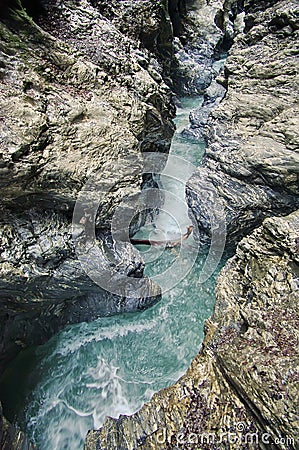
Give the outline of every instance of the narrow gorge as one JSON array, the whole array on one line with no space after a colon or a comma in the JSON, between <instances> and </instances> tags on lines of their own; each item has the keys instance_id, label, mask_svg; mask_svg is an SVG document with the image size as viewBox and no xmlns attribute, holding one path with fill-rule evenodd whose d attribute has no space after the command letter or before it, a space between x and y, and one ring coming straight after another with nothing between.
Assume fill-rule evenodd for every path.
<instances>
[{"instance_id":1,"label":"narrow gorge","mask_svg":"<svg viewBox=\"0 0 299 450\"><path fill-rule=\"evenodd\" d=\"M299 444L299 330L299 261L298 52L299 8L296 0L110 0L3 0L0 9L0 171L1 175L0 268L0 447L4 450L118 449L297 449ZM164 246L132 246L131 237L164 242ZM191 224L193 233L185 241L181 237Z\"/></svg>"}]
</instances>

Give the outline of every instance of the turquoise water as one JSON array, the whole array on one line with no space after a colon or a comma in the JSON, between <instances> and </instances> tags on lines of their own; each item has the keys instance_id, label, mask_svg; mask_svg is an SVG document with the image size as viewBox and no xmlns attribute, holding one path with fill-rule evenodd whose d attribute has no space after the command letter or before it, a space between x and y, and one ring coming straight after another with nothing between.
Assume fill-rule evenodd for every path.
<instances>
[{"instance_id":1,"label":"turquoise water","mask_svg":"<svg viewBox=\"0 0 299 450\"><path fill-rule=\"evenodd\" d=\"M199 283L199 275L206 258L205 251L200 249L195 264L191 264L189 273L181 280L174 279L174 286L164 294L161 301L146 311L99 319L94 322L69 326L44 345L20 355L7 372L1 386L2 396L7 415L24 429L40 450L82 450L88 429L99 428L107 415L116 417L120 414L131 414L140 408L156 391L173 383L184 373L199 349L203 338L203 324L213 311L215 279L222 261L213 275L204 283ZM204 150L203 144L181 138L179 132L187 124L190 110L199 105L201 98L182 100L182 108L178 108L177 121L178 130L173 142L171 153L183 157L193 164L198 164ZM178 248L163 250L142 246L141 250L147 263L145 272L150 276L159 273L172 264L179 254ZM140 235L151 233L159 234L162 228L170 229L173 236L177 234L171 215L162 212L155 218L155 224L141 231ZM177 195L184 195L184 186L173 186L173 179L168 186L167 177L161 175L161 186L177 190ZM184 257L187 263L197 249L192 236L188 240L188 250ZM184 228L190 221L185 210L179 215L182 219L179 225Z\"/></svg>"}]
</instances>

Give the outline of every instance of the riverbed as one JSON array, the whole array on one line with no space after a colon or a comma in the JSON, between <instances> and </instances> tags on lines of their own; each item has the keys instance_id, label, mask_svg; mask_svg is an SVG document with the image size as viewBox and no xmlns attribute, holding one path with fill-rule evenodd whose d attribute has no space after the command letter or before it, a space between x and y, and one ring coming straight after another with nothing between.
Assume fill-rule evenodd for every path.
<instances>
[{"instance_id":1,"label":"riverbed","mask_svg":"<svg viewBox=\"0 0 299 450\"><path fill-rule=\"evenodd\" d=\"M7 370L1 384L1 396L7 417L23 429L40 450L82 449L87 430L101 427L106 415L116 417L120 414L132 414L152 397L153 393L173 383L183 374L198 351L202 341L204 321L211 315L214 304L214 291L216 276L224 261L222 260L207 281L200 283L200 275L207 256L205 249L198 248L192 236L189 237L185 261L189 269L180 280L175 275L171 288L165 290L160 301L150 309L141 312L101 318L91 323L83 323L67 327L44 345L27 351L19 356ZM181 99L177 112L176 122L177 130L172 143L170 156L178 157L194 166L199 164L204 151L204 143L195 140L182 137L181 132L187 124L190 111L201 104L202 97ZM182 211L175 211L180 218L180 224L173 220L168 208L162 208L151 223L139 232L139 237L151 234L159 235L159 230L163 229L170 233L169 238L176 235L190 224L184 196L184 183L162 174L159 181L161 189L173 191L183 204ZM138 246L146 261L146 275L155 277L171 265L180 256L178 248L158 250L153 247Z\"/></svg>"}]
</instances>

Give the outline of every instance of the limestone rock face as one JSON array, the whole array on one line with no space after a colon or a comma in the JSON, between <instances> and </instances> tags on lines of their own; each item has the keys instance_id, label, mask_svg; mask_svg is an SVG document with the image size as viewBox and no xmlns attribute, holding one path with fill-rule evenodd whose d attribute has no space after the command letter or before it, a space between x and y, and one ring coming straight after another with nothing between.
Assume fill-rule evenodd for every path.
<instances>
[{"instance_id":1,"label":"limestone rock face","mask_svg":"<svg viewBox=\"0 0 299 450\"><path fill-rule=\"evenodd\" d=\"M200 0L195 0L187 3L185 19L179 33L175 36L181 37L175 39L175 53L173 63L173 69L174 89L182 95L186 95L203 94L205 90L210 84L217 73L213 66L213 61L215 57L220 57L221 53L225 51L240 30L236 25L239 14L242 10L242 1L224 0L212 0L208 2Z\"/></svg>"},{"instance_id":2,"label":"limestone rock face","mask_svg":"<svg viewBox=\"0 0 299 450\"><path fill-rule=\"evenodd\" d=\"M189 204L200 226L206 235L210 235L210 222L208 213L213 205L202 202L202 190L210 191L223 203L227 224L228 238L231 242L254 228L266 217L275 214L285 214L299 207L298 196L299 192L298 173L299 168L298 141L299 118L298 111L298 33L299 26L297 1L285 1L265 2L259 6L257 2L245 2L246 15L244 32L237 35L224 67L224 76L217 81L228 89L223 100L211 109L211 96L206 99L205 110L193 117L193 126L195 134L204 135L208 145L204 162L188 183L187 194Z\"/></svg>"},{"instance_id":3,"label":"limestone rock face","mask_svg":"<svg viewBox=\"0 0 299 450\"><path fill-rule=\"evenodd\" d=\"M129 196L138 195L144 180L142 173L142 151L167 152L174 129L172 118L174 114L170 90L163 80L163 66L157 55L164 44L171 48L172 27L163 2L126 2L126 7L120 2L69 2L24 2L27 13L17 1L13 11L1 9L0 36L0 110L0 176L1 215L0 228L0 289L0 373L8 361L22 348L45 340L65 324L118 312L137 310L149 306L159 299L160 289L143 275L144 264L140 256L127 241L117 252L109 235L111 220L118 205ZM72 214L79 192L95 173L98 181L110 188L95 191L99 209L95 221L99 251L95 264L99 270L104 267L113 267L123 276L141 279L139 290L129 289L121 295L107 292L95 284L81 268L72 239ZM80 223L87 228L88 220L83 210ZM134 217L136 227L143 217ZM149 50L147 44L152 38L153 46Z\"/></svg>"},{"instance_id":4,"label":"limestone rock face","mask_svg":"<svg viewBox=\"0 0 299 450\"><path fill-rule=\"evenodd\" d=\"M185 375L174 385L157 393L140 411L130 417L122 416L117 420L108 417L101 430L88 432L85 450L106 449L183 449L199 448L207 450L216 447L222 449L252 449L263 448L296 449L299 436L298 411L298 389L299 337L298 327L299 273L299 211L283 218L277 217L266 219L261 227L240 242L235 256L231 258L222 271L217 283L215 313L206 323L205 336L202 348Z\"/></svg>"}]
</instances>

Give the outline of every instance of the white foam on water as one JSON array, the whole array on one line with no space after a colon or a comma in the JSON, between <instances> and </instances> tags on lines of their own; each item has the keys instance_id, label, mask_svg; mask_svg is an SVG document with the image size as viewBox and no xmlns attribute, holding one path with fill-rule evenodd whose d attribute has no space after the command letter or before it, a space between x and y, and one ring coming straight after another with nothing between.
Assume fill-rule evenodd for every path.
<instances>
[{"instance_id":1,"label":"white foam on water","mask_svg":"<svg viewBox=\"0 0 299 450\"><path fill-rule=\"evenodd\" d=\"M65 383L57 396L57 387L55 383L48 386L49 380L45 378L35 393L35 400L27 413L31 417L28 425L40 448L47 449L60 450L65 448L74 450L82 449L85 436L88 428L97 428L102 424L107 414L117 417L122 413L129 414L135 411L139 405L129 401L125 381L118 376L118 367L102 357L99 357L97 366L86 370L81 378L88 378L90 382L82 383L80 388L84 397L82 401L70 391L69 374L70 367L65 367L65 373L61 375L60 383ZM38 399L43 389L47 389L47 394L39 405ZM34 409L38 410L35 416ZM72 383L77 383L75 378Z\"/></svg>"},{"instance_id":2,"label":"white foam on water","mask_svg":"<svg viewBox=\"0 0 299 450\"><path fill-rule=\"evenodd\" d=\"M30 419L29 434L35 438L40 450L82 449L85 436L88 429L99 428L103 423L107 415L118 418L120 414L131 414L138 410L158 389L171 384L181 376L197 350L190 344L199 340L197 318L199 314L188 296L188 281L184 282L167 294L160 303L156 305L155 311L149 310L131 320L130 316L119 319L111 318L113 324L109 332L106 321L111 319L104 319L105 329L101 328L100 322L73 327L66 333L60 333L58 345L52 346L52 352L43 359L41 365L43 369L41 381L35 389L27 415ZM92 331L85 336L90 325ZM76 344L72 344L71 333Z\"/></svg>"},{"instance_id":3,"label":"white foam on water","mask_svg":"<svg viewBox=\"0 0 299 450\"><path fill-rule=\"evenodd\" d=\"M118 323L102 328L100 326L96 328L90 332L88 325L84 324L84 329L86 329L86 334L80 333L74 338L73 332L68 335L64 336L64 340L60 341L57 348L56 347L55 352L65 356L68 354L76 352L79 348L83 347L89 343L93 342L99 342L106 339L110 340L114 340L115 338L124 337L128 335L128 333L136 333L140 334L144 332L152 329L155 325L155 318L149 322L143 323Z\"/></svg>"}]
</instances>

